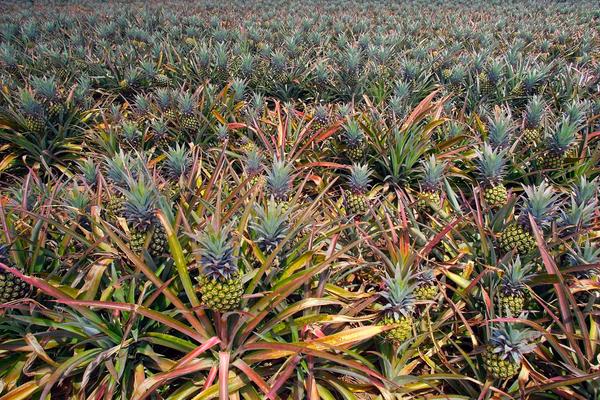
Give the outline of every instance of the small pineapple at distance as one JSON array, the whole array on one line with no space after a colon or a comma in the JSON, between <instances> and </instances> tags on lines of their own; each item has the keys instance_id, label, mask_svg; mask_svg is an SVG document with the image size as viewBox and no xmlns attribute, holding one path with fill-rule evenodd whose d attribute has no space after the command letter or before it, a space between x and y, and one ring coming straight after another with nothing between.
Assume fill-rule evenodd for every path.
<instances>
[{"instance_id":1,"label":"small pineapple at distance","mask_svg":"<svg viewBox=\"0 0 600 400\"><path fill-rule=\"evenodd\" d=\"M423 161L422 166L423 175L421 183L421 190L418 195L418 199L417 206L422 209L429 206L434 207L439 206L441 202L440 189L441 191L441 185L444 175L444 171L446 167L445 163L439 161L432 155L429 160Z\"/></svg>"},{"instance_id":2,"label":"small pineapple at distance","mask_svg":"<svg viewBox=\"0 0 600 400\"><path fill-rule=\"evenodd\" d=\"M255 148L247 152L244 168L248 179L249 184L252 188L257 185L263 185L265 180L262 174L264 169L263 162L263 157L261 153Z\"/></svg>"},{"instance_id":3,"label":"small pineapple at distance","mask_svg":"<svg viewBox=\"0 0 600 400\"><path fill-rule=\"evenodd\" d=\"M323 105L318 105L315 110L313 117L313 121L312 128L317 131L325 127L329 122L329 112L327 108Z\"/></svg>"},{"instance_id":4,"label":"small pineapple at distance","mask_svg":"<svg viewBox=\"0 0 600 400\"><path fill-rule=\"evenodd\" d=\"M413 334L413 318L415 303L414 285L410 283L409 274L402 275L398 270L394 277L387 277L385 281L386 285L386 289L380 293L381 297L385 300L385 304L383 308L384 315L379 324L384 325L398 325L392 329L383 332L383 337L393 343L400 344L410 338Z\"/></svg>"},{"instance_id":5,"label":"small pineapple at distance","mask_svg":"<svg viewBox=\"0 0 600 400\"><path fill-rule=\"evenodd\" d=\"M503 183L503 179L505 174L506 158L506 150L494 149L487 143L485 143L482 151L477 153L477 170L480 184L483 188L483 196L486 204L492 208L496 208L504 206L507 202L508 196L507 190Z\"/></svg>"},{"instance_id":6,"label":"small pineapple at distance","mask_svg":"<svg viewBox=\"0 0 600 400\"><path fill-rule=\"evenodd\" d=\"M28 90L23 90L20 94L21 106L22 114L23 112L24 125L27 130L37 134L45 128L45 119L43 107L39 102L35 100L32 94Z\"/></svg>"},{"instance_id":7,"label":"small pineapple at distance","mask_svg":"<svg viewBox=\"0 0 600 400\"><path fill-rule=\"evenodd\" d=\"M219 312L225 312L237 309L240 304L243 292L242 276L233 253L233 239L229 227L219 227L209 223L202 234L198 238L201 271L198 281L202 302L207 308Z\"/></svg>"},{"instance_id":8,"label":"small pineapple at distance","mask_svg":"<svg viewBox=\"0 0 600 400\"><path fill-rule=\"evenodd\" d=\"M370 176L372 173L367 164L362 165L360 164L353 164L350 169L350 175L348 178L348 191L346 195L346 204L349 214L356 215L360 215L366 213L369 209L369 202L366 194L369 188Z\"/></svg>"},{"instance_id":9,"label":"small pineapple at distance","mask_svg":"<svg viewBox=\"0 0 600 400\"><path fill-rule=\"evenodd\" d=\"M167 245L167 236L164 228L156 216L156 212L158 208L158 194L153 186L142 178L136 181L132 180L129 183L129 189L123 191L125 199L122 213L128 224L130 232L130 247L135 253L140 254L146 246L151 257L160 257L166 251Z\"/></svg>"},{"instance_id":10,"label":"small pineapple at distance","mask_svg":"<svg viewBox=\"0 0 600 400\"><path fill-rule=\"evenodd\" d=\"M2 269L0 269L0 304L23 299L29 295L31 288L26 282L9 272ZM17 268L10 260L9 253L9 249L7 245L0 245L0 263L12 268Z\"/></svg>"},{"instance_id":11,"label":"small pineapple at distance","mask_svg":"<svg viewBox=\"0 0 600 400\"><path fill-rule=\"evenodd\" d=\"M526 143L530 145L538 145L542 138L542 133L541 124L545 106L544 102L540 96L534 96L528 103L524 115L524 124L523 137Z\"/></svg>"},{"instance_id":12,"label":"small pineapple at distance","mask_svg":"<svg viewBox=\"0 0 600 400\"><path fill-rule=\"evenodd\" d=\"M548 169L557 170L562 168L565 161L569 155L569 151L575 141L578 127L564 118L551 133L547 143L547 149L542 156L538 157L538 165L543 169Z\"/></svg>"},{"instance_id":13,"label":"small pineapple at distance","mask_svg":"<svg viewBox=\"0 0 600 400\"><path fill-rule=\"evenodd\" d=\"M525 305L526 298L525 285L530 277L531 268L528 264L523 265L518 255L514 261L506 265L502 265L503 273L499 287L498 296L499 306L504 315L508 315L516 317L520 315Z\"/></svg>"},{"instance_id":14,"label":"small pineapple at distance","mask_svg":"<svg viewBox=\"0 0 600 400\"><path fill-rule=\"evenodd\" d=\"M557 200L557 196L547 182L543 181L539 186L526 186L524 189L525 193L525 197L520 216L518 217L517 221L509 225L501 234L499 240L499 244L502 250L506 253L516 251L518 255L523 256L528 254L535 250L537 245L534 237L531 231L531 227L529 219L529 214L531 214L537 225L542 230L547 227L555 214L556 210L555 204Z\"/></svg>"},{"instance_id":15,"label":"small pineapple at distance","mask_svg":"<svg viewBox=\"0 0 600 400\"><path fill-rule=\"evenodd\" d=\"M353 161L357 161L361 160L364 156L365 152L365 136L358 122L354 120L349 120L344 127L343 142L345 146L345 150L347 155L349 159Z\"/></svg>"},{"instance_id":16,"label":"small pineapple at distance","mask_svg":"<svg viewBox=\"0 0 600 400\"><path fill-rule=\"evenodd\" d=\"M414 293L416 300L423 301L429 300L433 300L437 296L439 288L438 287L433 270L430 268L424 268L418 273L416 281L416 285L414 289Z\"/></svg>"},{"instance_id":17,"label":"small pineapple at distance","mask_svg":"<svg viewBox=\"0 0 600 400\"><path fill-rule=\"evenodd\" d=\"M194 98L191 94L187 93L182 93L178 98L178 102L180 117L180 125L183 129L188 130L196 130L200 128L200 123L198 119L195 114L197 106L195 102Z\"/></svg>"},{"instance_id":18,"label":"small pineapple at distance","mask_svg":"<svg viewBox=\"0 0 600 400\"><path fill-rule=\"evenodd\" d=\"M488 374L498 379L507 379L513 377L519 373L524 355L534 350L536 345L531 343L539 334L527 329L523 329L507 324L497 327L493 327L490 339L484 354L484 363Z\"/></svg>"}]
</instances>

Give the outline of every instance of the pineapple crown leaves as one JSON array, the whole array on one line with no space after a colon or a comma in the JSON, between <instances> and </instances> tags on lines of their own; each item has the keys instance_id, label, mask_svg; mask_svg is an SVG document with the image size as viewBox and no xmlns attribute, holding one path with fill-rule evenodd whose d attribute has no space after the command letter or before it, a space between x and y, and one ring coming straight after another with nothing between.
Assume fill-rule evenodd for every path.
<instances>
[{"instance_id":1,"label":"pineapple crown leaves","mask_svg":"<svg viewBox=\"0 0 600 400\"><path fill-rule=\"evenodd\" d=\"M132 139L141 137L141 133L138 128L137 124L131 121L125 121L122 125L123 136L127 139Z\"/></svg>"},{"instance_id":2,"label":"pineapple crown leaves","mask_svg":"<svg viewBox=\"0 0 600 400\"><path fill-rule=\"evenodd\" d=\"M433 269L429 267L421 267L418 272L416 276L417 282L420 284L430 284L434 282L435 280L435 275Z\"/></svg>"},{"instance_id":3,"label":"pineapple crown leaves","mask_svg":"<svg viewBox=\"0 0 600 400\"><path fill-rule=\"evenodd\" d=\"M488 139L491 145L495 148L504 148L508 146L509 140L514 128L514 124L510 115L510 112L503 112L499 109L496 109L493 116L489 121L488 134Z\"/></svg>"},{"instance_id":4,"label":"pineapple crown leaves","mask_svg":"<svg viewBox=\"0 0 600 400\"><path fill-rule=\"evenodd\" d=\"M571 200L570 207L561 210L558 225L562 227L567 227L566 233L571 233L574 229L590 227L597 207L597 201L578 203L575 196L571 196Z\"/></svg>"},{"instance_id":5,"label":"pineapple crown leaves","mask_svg":"<svg viewBox=\"0 0 600 400\"><path fill-rule=\"evenodd\" d=\"M358 147L363 141L365 136L358 122L354 120L349 120L344 126L344 134L345 140L347 145L351 147Z\"/></svg>"},{"instance_id":6,"label":"pineapple crown leaves","mask_svg":"<svg viewBox=\"0 0 600 400\"><path fill-rule=\"evenodd\" d=\"M493 61L489 66L486 71L486 76L489 81L494 84L495 84L499 81L502 76L503 72L503 66L501 62L499 61Z\"/></svg>"},{"instance_id":7,"label":"pineapple crown leaves","mask_svg":"<svg viewBox=\"0 0 600 400\"><path fill-rule=\"evenodd\" d=\"M228 129L226 125L221 124L217 127L216 132L216 139L222 142L228 139L229 137L229 133Z\"/></svg>"},{"instance_id":8,"label":"pineapple crown leaves","mask_svg":"<svg viewBox=\"0 0 600 400\"><path fill-rule=\"evenodd\" d=\"M91 186L95 185L97 183L98 175L98 169L95 162L91 159L86 159L82 160L78 163L78 167L81 174L86 183Z\"/></svg>"},{"instance_id":9,"label":"pineapple crown leaves","mask_svg":"<svg viewBox=\"0 0 600 400\"><path fill-rule=\"evenodd\" d=\"M10 248L9 246L4 244L0 244L0 262L2 262L4 264L9 264L10 260L10 258L9 254Z\"/></svg>"},{"instance_id":10,"label":"pineapple crown leaves","mask_svg":"<svg viewBox=\"0 0 600 400\"><path fill-rule=\"evenodd\" d=\"M69 213L76 216L79 212L84 212L87 210L90 203L90 199L88 195L79 188L80 187L75 186L72 190L68 191L66 195L66 203L71 209Z\"/></svg>"},{"instance_id":11,"label":"pineapple crown leaves","mask_svg":"<svg viewBox=\"0 0 600 400\"><path fill-rule=\"evenodd\" d=\"M348 187L352 193L360 194L364 194L368 189L372 172L369 168L368 164L358 164L356 163L351 166L350 170L350 174L348 178Z\"/></svg>"},{"instance_id":12,"label":"pineapple crown leaves","mask_svg":"<svg viewBox=\"0 0 600 400\"><path fill-rule=\"evenodd\" d=\"M228 280L238 273L238 268L236 260L233 254L233 239L230 226L224 226L220 227L215 224L209 223L201 234L197 235L196 238L198 245L198 252L200 256L200 264L203 274L210 279L217 280Z\"/></svg>"},{"instance_id":13,"label":"pineapple crown leaves","mask_svg":"<svg viewBox=\"0 0 600 400\"><path fill-rule=\"evenodd\" d=\"M172 103L172 98L170 90L169 90L165 88L158 88L155 93L156 97L156 101L159 108L163 111L171 107Z\"/></svg>"},{"instance_id":14,"label":"pineapple crown leaves","mask_svg":"<svg viewBox=\"0 0 600 400\"><path fill-rule=\"evenodd\" d=\"M578 264L584 265L595 264L600 263L600 247L595 243L588 240L582 246L577 243L574 243L574 247L570 251L568 255L568 261L571 266L580 265Z\"/></svg>"},{"instance_id":15,"label":"pineapple crown leaves","mask_svg":"<svg viewBox=\"0 0 600 400\"><path fill-rule=\"evenodd\" d=\"M421 186L424 191L433 192L439 190L442 181L444 176L444 172L447 166L445 162L439 162L433 154L428 160L422 160L422 181Z\"/></svg>"},{"instance_id":16,"label":"pineapple crown leaves","mask_svg":"<svg viewBox=\"0 0 600 400\"><path fill-rule=\"evenodd\" d=\"M156 213L158 205L158 194L153 185L144 178L141 177L136 180L128 178L128 189L121 189L125 197L125 202L123 214L128 222L136 229L143 231L147 230L156 220Z\"/></svg>"},{"instance_id":17,"label":"pineapple crown leaves","mask_svg":"<svg viewBox=\"0 0 600 400\"><path fill-rule=\"evenodd\" d=\"M276 203L272 198L264 208L257 205L255 207L255 218L251 221L250 226L252 234L254 240L262 251L267 254L272 252L286 236L289 228L288 223L288 214L284 210L284 205Z\"/></svg>"},{"instance_id":18,"label":"pineapple crown leaves","mask_svg":"<svg viewBox=\"0 0 600 400\"><path fill-rule=\"evenodd\" d=\"M313 117L316 121L321 122L327 121L329 116L329 112L326 106L325 106L321 104L316 107Z\"/></svg>"},{"instance_id":19,"label":"pineapple crown leaves","mask_svg":"<svg viewBox=\"0 0 600 400\"><path fill-rule=\"evenodd\" d=\"M380 296L384 299L386 303L383 307L384 312L397 320L404 316L405 317L413 316L415 301L414 291L415 285L410 282L411 275L409 273L403 274L398 271L397 270L394 277L386 276L385 281L386 289L380 292Z\"/></svg>"},{"instance_id":20,"label":"pineapple crown leaves","mask_svg":"<svg viewBox=\"0 0 600 400\"><path fill-rule=\"evenodd\" d=\"M177 100L180 112L185 115L195 114L194 113L197 107L194 97L192 94L185 92L178 94Z\"/></svg>"},{"instance_id":21,"label":"pineapple crown leaves","mask_svg":"<svg viewBox=\"0 0 600 400\"><path fill-rule=\"evenodd\" d=\"M590 181L585 176L581 176L578 182L574 184L572 190L576 203L580 205L590 202L597 202L597 198L599 186L599 180L600 179L596 178Z\"/></svg>"},{"instance_id":22,"label":"pineapple crown leaves","mask_svg":"<svg viewBox=\"0 0 600 400\"><path fill-rule=\"evenodd\" d=\"M557 154L561 155L565 153L573 143L576 138L576 132L578 131L578 127L572 122L568 118L564 118L562 121L557 124L554 130L553 130L549 139L548 146L551 151Z\"/></svg>"},{"instance_id":23,"label":"pineapple crown leaves","mask_svg":"<svg viewBox=\"0 0 600 400\"><path fill-rule=\"evenodd\" d=\"M567 104L563 113L563 119L573 126L578 130L581 125L585 122L586 114L591 107L588 101L581 101L573 100L571 103Z\"/></svg>"},{"instance_id":24,"label":"pineapple crown leaves","mask_svg":"<svg viewBox=\"0 0 600 400\"><path fill-rule=\"evenodd\" d=\"M558 200L558 194L556 194L551 186L544 180L539 186L524 186L524 190L526 197L522 207L522 213L519 219L522 222L528 221L527 214L531 214L533 217L537 225L542 229L548 226L556 214L555 206Z\"/></svg>"},{"instance_id":25,"label":"pineapple crown leaves","mask_svg":"<svg viewBox=\"0 0 600 400\"><path fill-rule=\"evenodd\" d=\"M246 172L249 176L253 176L257 175L262 172L263 168L263 158L260 152L255 149L253 149L248 152L246 157L245 168Z\"/></svg>"},{"instance_id":26,"label":"pineapple crown leaves","mask_svg":"<svg viewBox=\"0 0 600 400\"><path fill-rule=\"evenodd\" d=\"M115 154L114 158L106 157L105 161L107 172L107 177L110 182L115 185L124 185L127 181L128 175L133 165L133 161L130 153L126 153L121 150L119 153Z\"/></svg>"},{"instance_id":27,"label":"pineapple crown leaves","mask_svg":"<svg viewBox=\"0 0 600 400\"><path fill-rule=\"evenodd\" d=\"M43 99L47 101L55 101L58 96L58 92L57 85L54 78L50 78L42 77L44 78L36 77L32 77L32 86L37 94Z\"/></svg>"},{"instance_id":28,"label":"pineapple crown leaves","mask_svg":"<svg viewBox=\"0 0 600 400\"><path fill-rule=\"evenodd\" d=\"M21 107L24 113L30 115L41 115L43 110L40 103L36 100L31 92L27 90L22 90L19 95L20 97Z\"/></svg>"},{"instance_id":29,"label":"pineapple crown leaves","mask_svg":"<svg viewBox=\"0 0 600 400\"><path fill-rule=\"evenodd\" d=\"M493 353L499 354L502 360L511 359L515 362L519 363L525 354L532 352L538 346L532 342L540 336L540 333L525 328L521 328L508 324L502 324L492 328L491 336L489 342Z\"/></svg>"},{"instance_id":30,"label":"pineapple crown leaves","mask_svg":"<svg viewBox=\"0 0 600 400\"><path fill-rule=\"evenodd\" d=\"M503 271L503 275L501 280L502 284L502 292L506 295L522 293L525 287L525 283L531 278L532 267L528 264L522 264L520 257L516 256L514 260L506 264L501 264L501 268Z\"/></svg>"},{"instance_id":31,"label":"pineapple crown leaves","mask_svg":"<svg viewBox=\"0 0 600 400\"><path fill-rule=\"evenodd\" d=\"M284 160L275 159L270 170L267 173L266 182L268 191L278 200L287 200L288 192L290 190L292 181L292 168L291 164L287 164Z\"/></svg>"},{"instance_id":32,"label":"pineapple crown leaves","mask_svg":"<svg viewBox=\"0 0 600 400\"><path fill-rule=\"evenodd\" d=\"M174 147L169 147L165 154L165 157L163 167L165 174L169 179L176 180L187 174L192 164L190 152L187 148L178 144Z\"/></svg>"},{"instance_id":33,"label":"pineapple crown leaves","mask_svg":"<svg viewBox=\"0 0 600 400\"><path fill-rule=\"evenodd\" d=\"M545 108L545 104L541 96L534 96L528 103L525 110L524 115L524 124L525 128L530 128L534 129L539 127L544 113Z\"/></svg>"},{"instance_id":34,"label":"pineapple crown leaves","mask_svg":"<svg viewBox=\"0 0 600 400\"><path fill-rule=\"evenodd\" d=\"M506 149L493 149L486 141L481 151L477 151L477 171L484 184L487 186L492 186L501 183L506 172Z\"/></svg>"}]
</instances>

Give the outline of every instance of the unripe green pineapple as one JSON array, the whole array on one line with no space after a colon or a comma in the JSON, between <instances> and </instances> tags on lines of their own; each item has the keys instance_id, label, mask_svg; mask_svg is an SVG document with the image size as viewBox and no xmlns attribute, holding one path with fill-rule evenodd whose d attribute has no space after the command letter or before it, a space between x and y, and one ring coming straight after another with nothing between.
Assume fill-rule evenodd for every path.
<instances>
[{"instance_id":1,"label":"unripe green pineapple","mask_svg":"<svg viewBox=\"0 0 600 400\"><path fill-rule=\"evenodd\" d=\"M521 368L522 359L524 355L534 350L536 346L530 342L539 336L537 332L533 332L529 330L516 328L511 325L506 324L499 327L492 328L492 334L483 357L486 369L489 375L498 379L507 379L517 375Z\"/></svg>"},{"instance_id":2,"label":"unripe green pineapple","mask_svg":"<svg viewBox=\"0 0 600 400\"><path fill-rule=\"evenodd\" d=\"M24 90L20 93L21 109L23 113L24 124L26 129L31 132L38 133L44 129L46 122L42 105L34 99L33 95L28 91Z\"/></svg>"},{"instance_id":3,"label":"unripe green pineapple","mask_svg":"<svg viewBox=\"0 0 600 400\"><path fill-rule=\"evenodd\" d=\"M482 151L477 151L477 167L478 179L483 189L483 196L486 203L489 207L494 208L502 207L506 204L508 196L507 190L503 183L505 173L506 157L506 151L499 149L494 150L486 141Z\"/></svg>"},{"instance_id":4,"label":"unripe green pineapple","mask_svg":"<svg viewBox=\"0 0 600 400\"><path fill-rule=\"evenodd\" d=\"M58 90L55 80L52 78L42 78L34 77L32 80L32 85L37 95L41 98L43 107L46 115L51 119L56 117L63 109L63 104L60 102Z\"/></svg>"},{"instance_id":5,"label":"unripe green pineapple","mask_svg":"<svg viewBox=\"0 0 600 400\"><path fill-rule=\"evenodd\" d=\"M153 121L151 126L152 138L154 144L159 150L163 150L167 148L172 143L173 139L170 134L167 126L163 119L158 119Z\"/></svg>"},{"instance_id":6,"label":"unripe green pineapple","mask_svg":"<svg viewBox=\"0 0 600 400\"><path fill-rule=\"evenodd\" d=\"M265 178L261 175L264 169L263 162L263 158L261 154L256 149L252 149L247 153L245 165L244 170L245 168L246 176L250 178L249 185L253 187L260 184L261 185L265 182Z\"/></svg>"},{"instance_id":7,"label":"unripe green pineapple","mask_svg":"<svg viewBox=\"0 0 600 400\"><path fill-rule=\"evenodd\" d=\"M508 226L501 234L499 240L500 247L506 252L516 251L519 255L523 256L529 254L537 247L535 239L532 233L528 215L531 214L539 228L543 230L548 226L556 213L556 209L555 204L558 198L551 187L550 188L545 180L538 186L524 187L526 197L522 206L521 214L516 222Z\"/></svg>"},{"instance_id":8,"label":"unripe green pineapple","mask_svg":"<svg viewBox=\"0 0 600 400\"><path fill-rule=\"evenodd\" d=\"M11 273L0 268L0 304L6 303L23 299L29 295L31 288L29 284ZM11 262L9 257L8 246L4 245L0 245L0 263L12 268L16 268L16 266Z\"/></svg>"},{"instance_id":9,"label":"unripe green pineapple","mask_svg":"<svg viewBox=\"0 0 600 400\"><path fill-rule=\"evenodd\" d=\"M493 62L486 71L481 73L478 75L479 85L479 90L482 96L488 97L492 96L495 92L502 76L502 65L498 62Z\"/></svg>"},{"instance_id":10,"label":"unripe green pineapple","mask_svg":"<svg viewBox=\"0 0 600 400\"><path fill-rule=\"evenodd\" d=\"M417 283L414 289L414 294L416 299L421 301L426 300L433 300L437 296L439 288L436 282L434 272L429 268L421 270L417 277Z\"/></svg>"},{"instance_id":11,"label":"unripe green pineapple","mask_svg":"<svg viewBox=\"0 0 600 400\"><path fill-rule=\"evenodd\" d=\"M113 157L105 157L107 183L109 184L109 195L105 202L104 213L106 218L113 223L117 221L117 218L122 217L125 199L124 195L121 189L126 186L129 172L132 165L132 160L129 154L121 151Z\"/></svg>"},{"instance_id":12,"label":"unripe green pineapple","mask_svg":"<svg viewBox=\"0 0 600 400\"><path fill-rule=\"evenodd\" d=\"M489 119L488 124L488 141L493 149L507 149L511 143L511 137L514 130L514 124L512 120L510 109L506 108L507 109L496 108L493 114Z\"/></svg>"},{"instance_id":13,"label":"unripe green pineapple","mask_svg":"<svg viewBox=\"0 0 600 400\"><path fill-rule=\"evenodd\" d=\"M177 113L174 104L174 99L171 91L167 89L163 88L156 89L156 103L159 109L163 115L166 121L174 121L177 117Z\"/></svg>"},{"instance_id":14,"label":"unripe green pineapple","mask_svg":"<svg viewBox=\"0 0 600 400\"><path fill-rule=\"evenodd\" d=\"M209 223L198 240L201 272L198 281L202 302L208 309L219 312L233 311L239 307L243 291L242 275L238 268L236 259L233 255L233 241L229 227L219 227Z\"/></svg>"},{"instance_id":15,"label":"unripe green pineapple","mask_svg":"<svg viewBox=\"0 0 600 400\"><path fill-rule=\"evenodd\" d=\"M527 144L537 145L541 142L542 134L541 123L544 111L545 105L542 98L539 96L534 96L527 105L524 115L524 125L523 138Z\"/></svg>"},{"instance_id":16,"label":"unripe green pineapple","mask_svg":"<svg viewBox=\"0 0 600 400\"><path fill-rule=\"evenodd\" d=\"M499 307L503 315L508 315L516 317L520 315L524 308L526 296L525 285L529 279L531 269L529 265L522 265L519 255L515 260L507 265L502 265L503 273L498 292L498 297Z\"/></svg>"},{"instance_id":17,"label":"unripe green pineapple","mask_svg":"<svg viewBox=\"0 0 600 400\"><path fill-rule=\"evenodd\" d=\"M354 120L349 120L344 127L343 141L345 146L345 150L347 155L349 159L353 161L357 161L361 160L364 156L365 152L365 136L358 122Z\"/></svg>"},{"instance_id":18,"label":"unripe green pineapple","mask_svg":"<svg viewBox=\"0 0 600 400\"><path fill-rule=\"evenodd\" d=\"M420 208L430 207L434 208L439 207L441 200L440 192L446 166L445 162L439 162L433 155L427 160L422 162L422 178L420 183L421 191L419 192L417 206Z\"/></svg>"},{"instance_id":19,"label":"unripe green pineapple","mask_svg":"<svg viewBox=\"0 0 600 400\"><path fill-rule=\"evenodd\" d=\"M183 129L188 130L196 130L200 128L200 123L198 119L195 114L197 107L197 105L192 95L188 93L182 93L178 98L178 102L180 117L180 125Z\"/></svg>"},{"instance_id":20,"label":"unripe green pineapple","mask_svg":"<svg viewBox=\"0 0 600 400\"><path fill-rule=\"evenodd\" d=\"M347 192L345 200L347 209L350 214L358 216L365 214L369 209L369 202L366 194L368 190L369 186L371 172L367 165L353 164L350 170L350 175L348 179L348 185L349 191Z\"/></svg>"},{"instance_id":21,"label":"unripe green pineapple","mask_svg":"<svg viewBox=\"0 0 600 400\"><path fill-rule=\"evenodd\" d=\"M130 232L130 240L129 244L132 251L138 254L142 253L143 249L147 247L149 254L153 257L159 257L164 254L167 248L167 240L166 231L156 216L158 204L158 194L154 187L142 178L140 178L136 181L130 180L128 190L124 190L125 201L123 211L123 216L126 220L128 224Z\"/></svg>"},{"instance_id":22,"label":"unripe green pineapple","mask_svg":"<svg viewBox=\"0 0 600 400\"><path fill-rule=\"evenodd\" d=\"M413 323L414 303L415 299L414 294L414 286L409 283L409 274L403 275L397 270L395 277L386 277L386 289L380 293L385 302L383 309L384 315L379 324L384 325L389 325L396 324L397 326L390 330L385 331L382 335L385 339L395 343L400 344L413 336Z\"/></svg>"},{"instance_id":23,"label":"unripe green pineapple","mask_svg":"<svg viewBox=\"0 0 600 400\"><path fill-rule=\"evenodd\" d=\"M548 139L547 144L547 150L537 160L539 167L543 169L551 169L556 170L561 169L566 159L570 154L569 152L576 138L576 133L578 129L577 125L564 118L555 128Z\"/></svg>"},{"instance_id":24,"label":"unripe green pineapple","mask_svg":"<svg viewBox=\"0 0 600 400\"><path fill-rule=\"evenodd\" d=\"M166 75L162 73L158 73L160 74L156 74L154 78L155 83L160 87L169 87L171 83L171 79Z\"/></svg>"}]
</instances>

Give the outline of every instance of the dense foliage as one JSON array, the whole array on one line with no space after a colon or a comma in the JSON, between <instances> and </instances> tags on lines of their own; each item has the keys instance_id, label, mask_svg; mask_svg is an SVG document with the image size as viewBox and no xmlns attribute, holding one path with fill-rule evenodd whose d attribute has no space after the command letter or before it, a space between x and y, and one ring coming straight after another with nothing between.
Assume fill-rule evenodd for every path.
<instances>
[{"instance_id":1,"label":"dense foliage","mask_svg":"<svg viewBox=\"0 0 600 400\"><path fill-rule=\"evenodd\" d=\"M600 399L600 272L600 9L595 1L283 1L109 2L105 1L0 2L0 400L31 399L423 399Z\"/></svg>"}]
</instances>

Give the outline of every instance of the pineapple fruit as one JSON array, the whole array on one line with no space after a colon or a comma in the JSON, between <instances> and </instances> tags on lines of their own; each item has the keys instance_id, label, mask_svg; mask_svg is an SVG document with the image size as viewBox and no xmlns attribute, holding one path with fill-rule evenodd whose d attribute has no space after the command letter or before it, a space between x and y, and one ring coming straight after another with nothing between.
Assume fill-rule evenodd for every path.
<instances>
[{"instance_id":1,"label":"pineapple fruit","mask_svg":"<svg viewBox=\"0 0 600 400\"><path fill-rule=\"evenodd\" d=\"M178 96L178 102L180 123L180 127L186 130L196 130L200 128L200 123L196 115L197 104L195 102L194 98L191 94L187 93L183 93Z\"/></svg>"},{"instance_id":2,"label":"pineapple fruit","mask_svg":"<svg viewBox=\"0 0 600 400\"><path fill-rule=\"evenodd\" d=\"M288 203L292 182L292 166L284 161L275 159L270 170L267 172L266 181L266 186L268 194L274 198L279 203L283 203L284 210L286 211L289 206Z\"/></svg>"},{"instance_id":3,"label":"pineapple fruit","mask_svg":"<svg viewBox=\"0 0 600 400\"><path fill-rule=\"evenodd\" d=\"M32 288L26 282L9 272L2 269L0 269L0 304L20 300L28 296ZM17 268L10 260L8 246L4 245L0 245L0 263L12 268Z\"/></svg>"},{"instance_id":4,"label":"pineapple fruit","mask_svg":"<svg viewBox=\"0 0 600 400\"><path fill-rule=\"evenodd\" d=\"M521 213L517 220L506 228L501 234L499 240L500 247L506 252L516 251L519 255L523 256L532 252L536 247L536 242L531 230L531 226L529 220L529 215L531 214L539 228L543 229L547 227L555 214L555 204L557 200L557 196L551 187L544 181L538 186L527 186L524 188L526 196L523 203Z\"/></svg>"},{"instance_id":5,"label":"pineapple fruit","mask_svg":"<svg viewBox=\"0 0 600 400\"><path fill-rule=\"evenodd\" d=\"M383 332L383 338L399 345L413 336L414 310L414 305L415 299L414 290L414 286L410 283L408 274L404 275L396 272L395 277L386 277L386 289L380 293L386 304L383 306L383 318L379 323L383 325L397 325L393 329Z\"/></svg>"},{"instance_id":6,"label":"pineapple fruit","mask_svg":"<svg viewBox=\"0 0 600 400\"><path fill-rule=\"evenodd\" d=\"M359 123L353 120L349 120L344 127L343 141L348 158L353 161L357 161L361 160L364 156L365 152L365 136L360 127Z\"/></svg>"},{"instance_id":7,"label":"pineapple fruit","mask_svg":"<svg viewBox=\"0 0 600 400\"><path fill-rule=\"evenodd\" d=\"M366 213L369 209L369 202L368 197L366 194L369 188L369 185L371 172L367 165L353 164L350 169L350 175L348 178L348 191L345 200L348 213L352 215L359 216Z\"/></svg>"},{"instance_id":8,"label":"pineapple fruit","mask_svg":"<svg viewBox=\"0 0 600 400\"><path fill-rule=\"evenodd\" d=\"M546 151L538 158L538 164L543 169L559 170L563 166L565 159L569 156L569 152L576 138L577 126L566 119L563 119L551 133L548 139Z\"/></svg>"},{"instance_id":9,"label":"pineapple fruit","mask_svg":"<svg viewBox=\"0 0 600 400\"><path fill-rule=\"evenodd\" d=\"M421 301L426 300L433 300L437 296L438 292L438 287L433 270L429 268L426 268L421 270L417 276L416 283L414 290L414 294L416 299Z\"/></svg>"},{"instance_id":10,"label":"pineapple fruit","mask_svg":"<svg viewBox=\"0 0 600 400\"><path fill-rule=\"evenodd\" d=\"M237 261L233 254L233 240L229 227L217 227L210 222L198 239L201 271L198 281L198 287L201 294L201 301L208 309L219 312L233 311L239 307L243 291L242 275L238 268Z\"/></svg>"},{"instance_id":11,"label":"pineapple fruit","mask_svg":"<svg viewBox=\"0 0 600 400\"><path fill-rule=\"evenodd\" d=\"M522 360L524 355L532 351L536 346L530 343L534 339L538 334L526 329L522 329L508 325L503 326L492 328L492 333L484 355L484 361L486 369L489 375L498 379L508 379L518 374L521 368Z\"/></svg>"},{"instance_id":12,"label":"pineapple fruit","mask_svg":"<svg viewBox=\"0 0 600 400\"><path fill-rule=\"evenodd\" d=\"M519 255L514 261L506 265L502 265L503 275L499 286L498 297L499 306L504 315L519 316L523 310L526 298L525 283L529 280L531 268L527 265L522 265Z\"/></svg>"},{"instance_id":13,"label":"pineapple fruit","mask_svg":"<svg viewBox=\"0 0 600 400\"><path fill-rule=\"evenodd\" d=\"M142 253L143 249L147 247L149 254L153 257L160 257L166 251L167 245L166 231L156 216L158 204L158 195L153 187L142 178L135 181L130 181L128 190L123 190L125 199L122 213L128 224L130 232L130 241L129 243L131 250L138 254Z\"/></svg>"},{"instance_id":14,"label":"pineapple fruit","mask_svg":"<svg viewBox=\"0 0 600 400\"><path fill-rule=\"evenodd\" d=\"M23 112L24 125L27 130L35 133L39 133L44 129L46 120L45 119L44 111L42 105L34 99L33 95L29 91L25 90L20 93L21 106L22 114Z\"/></svg>"},{"instance_id":15,"label":"pineapple fruit","mask_svg":"<svg viewBox=\"0 0 600 400\"><path fill-rule=\"evenodd\" d=\"M507 190L503 183L503 179L505 174L506 158L505 159L506 151L498 149L494 150L488 143L484 143L483 151L477 152L477 171L480 184L483 189L483 196L486 203L489 207L494 208L502 207L506 204L508 196Z\"/></svg>"},{"instance_id":16,"label":"pineapple fruit","mask_svg":"<svg viewBox=\"0 0 600 400\"><path fill-rule=\"evenodd\" d=\"M524 113L523 124L523 137L526 144L535 146L540 143L542 136L542 132L541 123L544 111L545 105L542 98L538 96L534 96L528 103Z\"/></svg>"},{"instance_id":17,"label":"pineapple fruit","mask_svg":"<svg viewBox=\"0 0 600 400\"><path fill-rule=\"evenodd\" d=\"M441 198L440 194L442 181L443 181L446 164L437 160L434 155L427 160L422 162L422 170L421 189L418 195L418 199L417 206L420 208L430 207L435 208L439 206L441 202Z\"/></svg>"}]
</instances>

